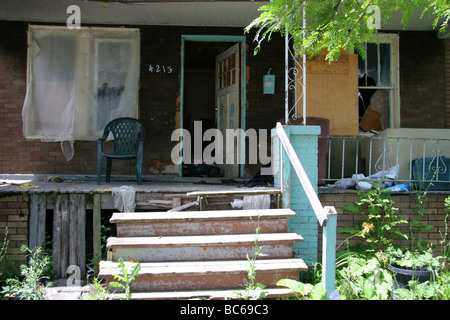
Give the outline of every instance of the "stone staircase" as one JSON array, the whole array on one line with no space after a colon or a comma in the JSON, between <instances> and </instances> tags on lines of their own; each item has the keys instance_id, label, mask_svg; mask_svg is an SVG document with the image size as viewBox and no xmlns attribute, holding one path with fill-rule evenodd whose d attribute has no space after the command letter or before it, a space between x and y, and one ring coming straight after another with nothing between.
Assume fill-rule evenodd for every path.
<instances>
[{"instance_id":1,"label":"stone staircase","mask_svg":"<svg viewBox=\"0 0 450 320\"><path fill-rule=\"evenodd\" d=\"M229 210L207 211L114 213L110 221L117 225L117 237L108 238L108 260L100 263L99 277L104 279L108 282L113 280L113 274L122 274L117 261L120 257L125 261L140 261L141 267L138 275L131 285L132 299L182 299L203 297L210 299L232 298L236 293L244 291L248 283L247 269L251 266L246 256L253 258L256 251L256 245L263 246L262 255L255 260L256 282L264 284L269 298L292 294L290 290L276 287L277 280L288 278L298 280L300 272L308 269L302 259L293 257L293 243L303 241L302 237L294 233L287 233L287 219L296 215L291 209L261 209L259 210ZM258 226L260 230L256 233Z\"/></svg>"}]
</instances>

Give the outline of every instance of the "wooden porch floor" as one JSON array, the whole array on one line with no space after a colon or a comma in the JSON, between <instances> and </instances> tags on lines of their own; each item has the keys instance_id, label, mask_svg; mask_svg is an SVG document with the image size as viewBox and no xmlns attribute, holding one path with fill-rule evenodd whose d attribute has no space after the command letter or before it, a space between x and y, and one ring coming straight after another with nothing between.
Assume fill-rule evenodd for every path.
<instances>
[{"instance_id":1,"label":"wooden porch floor","mask_svg":"<svg viewBox=\"0 0 450 320\"><path fill-rule=\"evenodd\" d=\"M193 191L216 190L234 190L246 187L246 179L206 178L193 178L173 176L144 176L142 185L137 185L135 178L126 176L112 177L110 183L102 182L99 186L94 177L90 176L58 176L54 175L44 176L22 175L0 175L0 192L44 192L81 193L100 192L104 189L109 189L126 185L135 188L137 193L166 192L175 192L180 193ZM27 188L26 183L32 185Z\"/></svg>"},{"instance_id":2,"label":"wooden porch floor","mask_svg":"<svg viewBox=\"0 0 450 320\"><path fill-rule=\"evenodd\" d=\"M112 177L110 183L102 182L99 186L94 176L43 176L21 175L0 175L0 196L4 196L16 194L45 194L49 196L60 194L102 194L102 209L114 209L111 195L113 191L124 186L132 188L136 193L136 209L150 210L155 209L170 209L193 201L198 198L198 193L212 193L211 202L214 202L214 194L224 197L229 196L241 196L258 192L273 194L280 191L276 188L250 183L244 179L234 179L201 177L197 178L191 177L165 176L145 176L141 185L137 185L135 177L121 176Z\"/></svg>"}]
</instances>

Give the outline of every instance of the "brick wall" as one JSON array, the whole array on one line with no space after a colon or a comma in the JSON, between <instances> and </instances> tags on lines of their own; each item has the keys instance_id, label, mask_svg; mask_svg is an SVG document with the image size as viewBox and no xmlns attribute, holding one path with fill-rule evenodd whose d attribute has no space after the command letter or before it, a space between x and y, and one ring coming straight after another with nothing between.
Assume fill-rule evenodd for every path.
<instances>
[{"instance_id":1,"label":"brick wall","mask_svg":"<svg viewBox=\"0 0 450 320\"><path fill-rule=\"evenodd\" d=\"M28 218L29 214L28 203L28 197L27 193L22 195L3 195L0 199L0 246L2 245L5 238L6 231L7 229L7 238L9 242L6 259L10 261L15 261L19 265L25 262L25 257L20 249L22 245L28 245Z\"/></svg>"},{"instance_id":2,"label":"brick wall","mask_svg":"<svg viewBox=\"0 0 450 320\"><path fill-rule=\"evenodd\" d=\"M437 38L436 32L400 32L400 75L401 127L406 128L446 128L445 93L446 82L444 66L445 64L445 41Z\"/></svg>"},{"instance_id":3,"label":"brick wall","mask_svg":"<svg viewBox=\"0 0 450 320\"><path fill-rule=\"evenodd\" d=\"M70 174L96 174L96 156L97 146L95 141L75 141L75 154L71 161L67 162L62 153L60 143L46 143L38 141L26 141L22 134L22 123L21 112L26 91L27 37L27 23L0 22L0 27L3 31L0 37L0 117L2 125L0 129L0 173ZM170 141L171 132L179 126L179 105L181 61L180 56L181 34L243 35L242 28L215 28L159 27L141 27L141 66L139 99L140 111L140 118L146 126L147 130L144 153L144 174L151 174L150 168L154 163L171 164L171 151L176 143ZM273 36L271 42L265 44L262 50L257 56L253 56L253 35L247 35L247 128L273 128L277 120L283 117L284 111L284 41L279 37ZM262 96L262 77L272 67L271 74L276 75L276 94L271 96ZM113 174L135 175L134 161L116 161L113 166ZM163 64L173 66L175 72L170 75L157 75L148 73L148 64Z\"/></svg>"},{"instance_id":4,"label":"brick wall","mask_svg":"<svg viewBox=\"0 0 450 320\"><path fill-rule=\"evenodd\" d=\"M445 217L446 213L444 209L444 200L450 195L445 193L429 192L427 201L424 206L424 216L422 221L425 226L429 224L434 227L428 231L423 232L422 238L435 246L434 253L440 254L440 248L441 234L445 235ZM343 210L343 206L354 203L357 198L356 193L345 192L343 193L321 193L319 196L323 206L334 206L338 213L338 222L337 231L344 227L352 227L356 222L359 226L363 223L362 215L358 213L354 213ZM416 220L418 215L415 206L416 202L415 199L416 193L410 193L392 194L392 198L394 202L394 206L399 209L398 214L407 221ZM349 234L337 234L337 245L339 246L343 241L349 237ZM396 243L405 247L409 247L411 242L408 240L396 240ZM406 224L402 224L401 231L409 235L409 232ZM322 251L321 243L322 231L319 227L319 239L320 237L319 251ZM352 244L360 243L362 239L358 239L349 242ZM450 239L450 235L447 235L447 243ZM345 243L341 249L347 248Z\"/></svg>"}]
</instances>

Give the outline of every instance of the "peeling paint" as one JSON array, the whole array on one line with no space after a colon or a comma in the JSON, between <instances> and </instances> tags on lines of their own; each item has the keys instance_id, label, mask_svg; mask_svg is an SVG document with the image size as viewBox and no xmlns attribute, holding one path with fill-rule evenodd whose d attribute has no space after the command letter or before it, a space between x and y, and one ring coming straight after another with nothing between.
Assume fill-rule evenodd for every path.
<instances>
[{"instance_id":1,"label":"peeling paint","mask_svg":"<svg viewBox=\"0 0 450 320\"><path fill-rule=\"evenodd\" d=\"M181 96L179 95L176 100L176 110L174 118L175 125L174 129L178 129L181 128L180 121L180 112Z\"/></svg>"}]
</instances>

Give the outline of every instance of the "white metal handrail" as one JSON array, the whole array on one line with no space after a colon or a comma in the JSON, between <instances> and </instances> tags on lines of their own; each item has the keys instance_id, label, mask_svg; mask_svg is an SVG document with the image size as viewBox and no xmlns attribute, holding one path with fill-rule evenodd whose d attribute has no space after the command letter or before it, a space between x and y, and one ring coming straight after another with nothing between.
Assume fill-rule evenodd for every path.
<instances>
[{"instance_id":1,"label":"white metal handrail","mask_svg":"<svg viewBox=\"0 0 450 320\"><path fill-rule=\"evenodd\" d=\"M323 245L322 256L322 269L323 267L322 282L323 286L326 291L327 298L335 289L335 274L336 242L337 213L334 207L323 207L299 159L282 125L278 122L276 126L276 131L281 143L284 148L306 194L308 199L319 222L323 229L323 237L322 241Z\"/></svg>"},{"instance_id":2,"label":"white metal handrail","mask_svg":"<svg viewBox=\"0 0 450 320\"><path fill-rule=\"evenodd\" d=\"M296 154L294 149L288 138L286 133L281 124L278 122L276 127L278 136L285 150L300 181L316 215L321 226L325 225L327 221L327 212L321 203L299 159Z\"/></svg>"}]
</instances>

